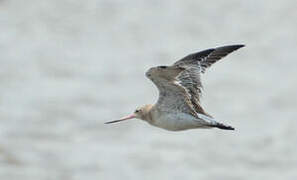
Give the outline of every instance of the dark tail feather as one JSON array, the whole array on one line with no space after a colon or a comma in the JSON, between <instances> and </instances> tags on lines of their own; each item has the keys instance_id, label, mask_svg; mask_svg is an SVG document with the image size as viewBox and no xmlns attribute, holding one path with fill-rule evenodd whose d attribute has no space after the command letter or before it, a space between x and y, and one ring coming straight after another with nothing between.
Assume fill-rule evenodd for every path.
<instances>
[{"instance_id":1,"label":"dark tail feather","mask_svg":"<svg viewBox=\"0 0 297 180\"><path fill-rule=\"evenodd\" d=\"M225 130L234 130L236 129L231 126L228 126L221 123L216 123L218 124L211 126L214 127Z\"/></svg>"}]
</instances>

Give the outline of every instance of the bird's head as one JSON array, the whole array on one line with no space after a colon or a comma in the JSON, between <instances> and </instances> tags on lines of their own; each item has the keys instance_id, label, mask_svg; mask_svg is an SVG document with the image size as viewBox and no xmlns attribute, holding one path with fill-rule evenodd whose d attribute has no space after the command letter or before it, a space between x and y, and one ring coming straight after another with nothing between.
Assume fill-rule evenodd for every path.
<instances>
[{"instance_id":1,"label":"bird's head","mask_svg":"<svg viewBox=\"0 0 297 180\"><path fill-rule=\"evenodd\" d=\"M144 106L136 108L136 110L130 115L129 115L117 120L107 122L104 124L109 124L123 121L131 119L139 119L147 121L149 118L149 113L152 107L152 105L144 105Z\"/></svg>"}]
</instances>

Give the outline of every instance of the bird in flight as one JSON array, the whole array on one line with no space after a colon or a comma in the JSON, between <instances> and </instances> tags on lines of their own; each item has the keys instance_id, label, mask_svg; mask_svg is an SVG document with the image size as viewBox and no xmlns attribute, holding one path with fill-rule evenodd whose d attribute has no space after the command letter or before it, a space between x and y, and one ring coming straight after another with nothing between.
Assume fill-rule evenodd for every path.
<instances>
[{"instance_id":1,"label":"bird in flight","mask_svg":"<svg viewBox=\"0 0 297 180\"><path fill-rule=\"evenodd\" d=\"M145 74L155 85L159 91L159 97L157 101L154 105L150 104L137 108L131 115L122 118L118 120L107 122L104 124L110 124L135 118L143 120L154 126L172 131L177 131L200 128L217 128L225 130L234 130L233 126L226 125L217 121L202 108L200 101L202 90L202 86L200 78L201 74L205 73L206 69L219 60L238 49L244 47L244 45L230 45L209 49L191 54L179 60L170 66L159 66L150 68Z\"/></svg>"}]
</instances>

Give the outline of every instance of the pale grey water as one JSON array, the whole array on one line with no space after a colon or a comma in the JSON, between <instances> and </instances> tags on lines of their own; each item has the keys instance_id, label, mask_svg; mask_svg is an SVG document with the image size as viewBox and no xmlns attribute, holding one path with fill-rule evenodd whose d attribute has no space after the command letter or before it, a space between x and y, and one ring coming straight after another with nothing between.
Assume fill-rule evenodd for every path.
<instances>
[{"instance_id":1,"label":"pale grey water","mask_svg":"<svg viewBox=\"0 0 297 180\"><path fill-rule=\"evenodd\" d=\"M24 1L10 0L0 0L0 180L39 180L158 179L206 179L210 180L223 179L278 179L295 180L297 176L297 128L296 114L297 99L296 92L297 44L296 1L236 1L195 1L102 1L90 0L86 1L54 0L49 1L31 0ZM144 72L151 66L170 64L189 53L208 48L235 43L243 43L248 45L214 65L203 77L205 89L203 103L208 112L224 122L235 126L237 131L203 130L195 130L180 132L170 132L152 127L138 120L114 125L106 125L102 123L131 113L139 105L156 102L157 90L149 80L144 77Z\"/></svg>"}]
</instances>

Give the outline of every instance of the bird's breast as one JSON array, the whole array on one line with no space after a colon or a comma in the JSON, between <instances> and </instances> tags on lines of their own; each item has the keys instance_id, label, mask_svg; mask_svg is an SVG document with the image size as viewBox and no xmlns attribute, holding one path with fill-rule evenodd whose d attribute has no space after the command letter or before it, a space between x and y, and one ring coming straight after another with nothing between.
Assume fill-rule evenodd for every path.
<instances>
[{"instance_id":1,"label":"bird's breast","mask_svg":"<svg viewBox=\"0 0 297 180\"><path fill-rule=\"evenodd\" d=\"M184 113L165 112L161 112L152 116L153 117L151 122L148 122L151 124L160 128L161 128L172 131L177 131L196 128L199 126L199 119L197 122L197 119L191 115Z\"/></svg>"}]
</instances>

